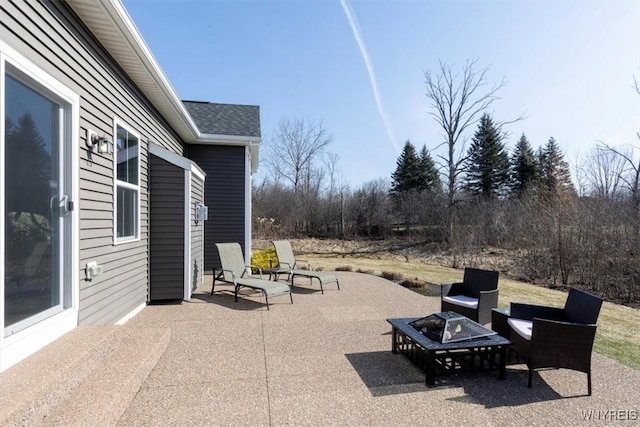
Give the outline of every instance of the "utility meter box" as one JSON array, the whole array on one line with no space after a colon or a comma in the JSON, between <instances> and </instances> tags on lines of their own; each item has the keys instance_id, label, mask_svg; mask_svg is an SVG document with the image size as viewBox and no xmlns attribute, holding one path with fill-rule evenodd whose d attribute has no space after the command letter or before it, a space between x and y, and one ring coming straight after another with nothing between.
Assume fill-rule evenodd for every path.
<instances>
[{"instance_id":1,"label":"utility meter box","mask_svg":"<svg viewBox=\"0 0 640 427\"><path fill-rule=\"evenodd\" d=\"M200 202L196 202L195 207L195 220L198 221L204 221L208 220L208 207L202 203Z\"/></svg>"}]
</instances>

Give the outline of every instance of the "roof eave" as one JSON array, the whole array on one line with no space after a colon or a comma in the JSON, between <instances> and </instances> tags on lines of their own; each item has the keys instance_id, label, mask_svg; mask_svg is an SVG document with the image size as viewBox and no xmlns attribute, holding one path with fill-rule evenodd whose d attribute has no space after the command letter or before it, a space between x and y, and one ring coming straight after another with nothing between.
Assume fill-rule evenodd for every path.
<instances>
[{"instance_id":1,"label":"roof eave","mask_svg":"<svg viewBox=\"0 0 640 427\"><path fill-rule=\"evenodd\" d=\"M254 144L259 145L261 142L261 137L251 136L224 135L220 134L205 134L199 133L197 140L193 141L194 144L217 145L236 145L245 146Z\"/></svg>"},{"instance_id":2,"label":"roof eave","mask_svg":"<svg viewBox=\"0 0 640 427\"><path fill-rule=\"evenodd\" d=\"M82 20L88 28L153 104L184 142L191 143L199 138L200 132L150 50L120 0L103 0L97 1L75 0L66 0L67 3Z\"/></svg>"}]
</instances>

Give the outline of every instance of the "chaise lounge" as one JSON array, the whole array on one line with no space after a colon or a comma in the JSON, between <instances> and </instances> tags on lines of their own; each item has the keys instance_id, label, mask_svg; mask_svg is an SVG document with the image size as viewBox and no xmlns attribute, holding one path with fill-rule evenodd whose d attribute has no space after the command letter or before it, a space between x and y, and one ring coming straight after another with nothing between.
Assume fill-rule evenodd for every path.
<instances>
[{"instance_id":1,"label":"chaise lounge","mask_svg":"<svg viewBox=\"0 0 640 427\"><path fill-rule=\"evenodd\" d=\"M245 265L240 243L216 243L215 245L218 250L221 268L214 268L214 272L213 283L211 293L213 296L216 280L234 285L234 291L235 301L238 302L238 291L242 288L248 288L262 293L266 301L267 309L269 309L269 298L289 294L292 304L293 300L290 286L284 283L262 279L262 272L258 269L261 277L258 278L250 276L252 266Z\"/></svg>"},{"instance_id":2,"label":"chaise lounge","mask_svg":"<svg viewBox=\"0 0 640 427\"><path fill-rule=\"evenodd\" d=\"M308 261L296 260L296 259L289 241L281 240L278 241L272 241L276 251L276 255L278 259L278 266L271 270L276 275L276 279L279 274L288 274L288 279L293 287L295 276L308 277L313 284L313 278L319 281L322 295L324 292L323 287L327 284L335 282L339 291L339 281L336 275L332 273L315 271L312 270ZM307 262L307 269L302 269L296 268L298 263Z\"/></svg>"}]
</instances>

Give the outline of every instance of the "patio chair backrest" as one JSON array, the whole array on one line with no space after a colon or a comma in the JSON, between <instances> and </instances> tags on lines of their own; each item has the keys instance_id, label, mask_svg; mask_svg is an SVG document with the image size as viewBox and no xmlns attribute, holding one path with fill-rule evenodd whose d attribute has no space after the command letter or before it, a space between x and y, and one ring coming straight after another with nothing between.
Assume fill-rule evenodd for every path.
<instances>
[{"instance_id":1,"label":"patio chair backrest","mask_svg":"<svg viewBox=\"0 0 640 427\"><path fill-rule=\"evenodd\" d=\"M289 241L283 240L277 241L272 241L276 251L278 261L281 265L285 263L287 267L293 268L295 263L295 256L293 252L292 247Z\"/></svg>"},{"instance_id":2,"label":"patio chair backrest","mask_svg":"<svg viewBox=\"0 0 640 427\"><path fill-rule=\"evenodd\" d=\"M488 291L497 289L498 285L499 273L496 271L492 271L473 268L465 268L463 281L465 288L465 295L478 299L480 291Z\"/></svg>"},{"instance_id":3,"label":"patio chair backrest","mask_svg":"<svg viewBox=\"0 0 640 427\"><path fill-rule=\"evenodd\" d=\"M245 264L240 243L232 242L234 243L217 243L215 244L217 248L222 269L227 270L231 270L236 276L236 278L240 278L243 274L245 270ZM225 271L223 276L225 281L232 282L233 278L231 272Z\"/></svg>"},{"instance_id":4,"label":"patio chair backrest","mask_svg":"<svg viewBox=\"0 0 640 427\"><path fill-rule=\"evenodd\" d=\"M564 311L568 320L575 323L592 324L596 324L602 304L603 300L596 296L575 288L571 288L566 301Z\"/></svg>"}]
</instances>

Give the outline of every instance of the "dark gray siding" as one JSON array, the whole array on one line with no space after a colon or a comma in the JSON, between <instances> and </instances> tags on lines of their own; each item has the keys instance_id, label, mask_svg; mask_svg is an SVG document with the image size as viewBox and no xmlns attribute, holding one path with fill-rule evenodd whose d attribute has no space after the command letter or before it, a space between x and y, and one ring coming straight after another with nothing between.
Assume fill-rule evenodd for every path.
<instances>
[{"instance_id":1,"label":"dark gray siding","mask_svg":"<svg viewBox=\"0 0 640 427\"><path fill-rule=\"evenodd\" d=\"M244 252L245 232L245 147L239 146L220 146L188 145L187 150L188 157L197 163L206 174L205 187L205 202L209 210L209 219L205 223L205 248L204 252L205 260L204 264L207 271L211 271L215 267L219 267L219 260L215 246L215 242L240 242Z\"/></svg>"},{"instance_id":2,"label":"dark gray siding","mask_svg":"<svg viewBox=\"0 0 640 427\"><path fill-rule=\"evenodd\" d=\"M110 324L118 321L147 300L148 272L148 246L147 141L151 140L173 152L182 154L183 144L169 128L135 86L77 20L63 2L20 0L10 1L3 0L0 4L0 32L4 41L59 81L80 95L80 142L80 199L77 205L80 209L80 278L84 277L84 266L89 261L96 261L104 267L104 273L90 282L80 280L79 324ZM113 138L114 117L126 122L141 138L140 241L114 245L113 184L113 155L90 155L83 142L87 128Z\"/></svg>"},{"instance_id":3,"label":"dark gray siding","mask_svg":"<svg viewBox=\"0 0 640 427\"><path fill-rule=\"evenodd\" d=\"M199 221L196 225L195 218L195 206L196 202L200 202L204 203L204 182L196 174L192 173L191 186L191 258L192 280L192 290L195 290L199 285L203 283L204 265L204 226L205 222Z\"/></svg>"},{"instance_id":4,"label":"dark gray siding","mask_svg":"<svg viewBox=\"0 0 640 427\"><path fill-rule=\"evenodd\" d=\"M170 163L156 156L150 155L150 175L149 193L150 209L150 270L149 301L176 299L182 299L184 295L184 260L185 238L185 171L181 168Z\"/></svg>"}]
</instances>

